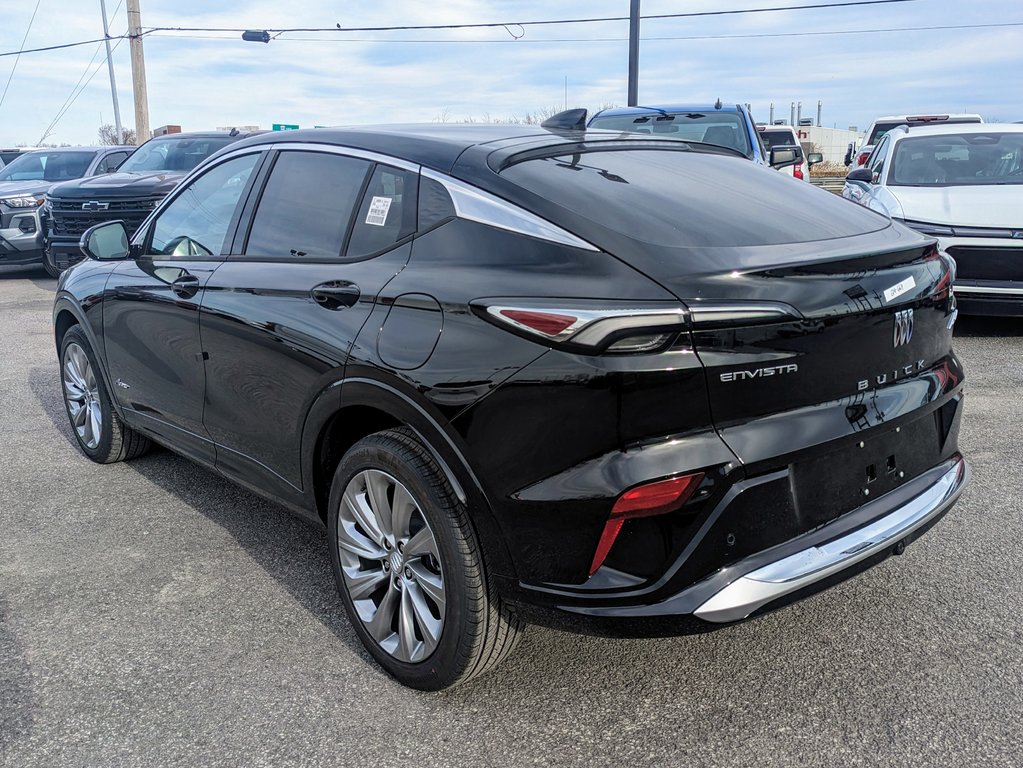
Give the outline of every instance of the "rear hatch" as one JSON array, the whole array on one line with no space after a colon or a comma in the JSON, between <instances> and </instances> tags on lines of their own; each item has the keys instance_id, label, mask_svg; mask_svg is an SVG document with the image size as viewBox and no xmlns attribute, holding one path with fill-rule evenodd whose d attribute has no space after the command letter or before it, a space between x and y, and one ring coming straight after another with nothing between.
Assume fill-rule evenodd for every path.
<instances>
[{"instance_id":1,"label":"rear hatch","mask_svg":"<svg viewBox=\"0 0 1023 768\"><path fill-rule=\"evenodd\" d=\"M938 255L934 241L834 195L734 158L691 151L647 148L584 151L545 157L537 153L502 159L501 178L515 184L502 192L637 268L676 295L691 310L693 347L704 365L714 424L737 457L747 465L856 433L859 429L903 416L939 397L933 371L960 372L951 351L952 298L950 261ZM909 381L921 382L912 392L901 385Z\"/></svg>"}]
</instances>

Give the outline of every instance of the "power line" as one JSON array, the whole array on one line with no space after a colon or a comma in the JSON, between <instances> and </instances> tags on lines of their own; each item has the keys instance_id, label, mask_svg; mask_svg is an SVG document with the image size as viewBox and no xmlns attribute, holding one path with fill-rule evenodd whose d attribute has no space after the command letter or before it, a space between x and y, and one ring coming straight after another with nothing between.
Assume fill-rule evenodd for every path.
<instances>
[{"instance_id":1,"label":"power line","mask_svg":"<svg viewBox=\"0 0 1023 768\"><path fill-rule=\"evenodd\" d=\"M24 46L33 25L41 0L37 0L36 4L21 44L21 49L16 54L16 58L13 66L2 94L0 94L0 106L2 106L20 59L20 55L24 52Z\"/></svg>"},{"instance_id":2,"label":"power line","mask_svg":"<svg viewBox=\"0 0 1023 768\"><path fill-rule=\"evenodd\" d=\"M41 145L51 133L58 123L88 85L106 60L106 56L84 85L82 83L103 46L102 41L97 47L92 57L62 106L44 132L37 145ZM120 0L110 16L115 17L124 0ZM123 38L122 35L115 45L113 51L118 46ZM78 85L82 85L81 91Z\"/></svg>"},{"instance_id":3,"label":"power line","mask_svg":"<svg viewBox=\"0 0 1023 768\"><path fill-rule=\"evenodd\" d=\"M56 45L29 49L24 49L16 51L0 52L0 57L15 56L19 56L22 54L36 53L63 49L104 42L107 38L102 38L91 39ZM127 37L127 35L122 35L121 38ZM113 36L109 39L115 39Z\"/></svg>"},{"instance_id":4,"label":"power line","mask_svg":"<svg viewBox=\"0 0 1023 768\"><path fill-rule=\"evenodd\" d=\"M727 35L643 36L641 41L657 41L774 38L882 33L1019 27L1023 26L1023 21L981 24L923 26L800 32L758 33ZM411 44L418 43L484 45L497 44L585 43L624 42L628 37L566 38L473 40L437 39L371 39L354 37L276 38L283 42L360 42L378 44ZM150 37L159 38L174 38L200 40L236 40L235 35L194 35L155 33Z\"/></svg>"},{"instance_id":5,"label":"power line","mask_svg":"<svg viewBox=\"0 0 1023 768\"><path fill-rule=\"evenodd\" d=\"M266 32L278 33L301 32L374 32L496 28L562 25L628 21L629 16L613 16L547 20L425 25L409 25L370 27L353 27L343 28L339 23L333 27L305 28L265 28ZM805 5L795 5L764 8L720 10L711 11L644 15L640 17L645 20L688 18L746 14L799 10L821 9L914 2L918 0L852 0L848 2L828 2ZM144 34L172 31L193 32L243 32L253 28L210 27L206 28L190 27L150 27Z\"/></svg>"},{"instance_id":6,"label":"power line","mask_svg":"<svg viewBox=\"0 0 1023 768\"><path fill-rule=\"evenodd\" d=\"M620 16L616 17L599 17L511 22L497 22L433 25L408 25L377 27L360 27L342 28L339 23L333 27L307 28L269 28L265 31L277 34L292 32L388 32L395 31L479 29L580 24L627 21L629 17ZM768 8L738 9L698 12L647 15L641 17L646 20L688 18L801 10L824 9L915 2L919 0L852 0L848 2L829 2L806 5L777 6ZM245 32L246 28L206 27L151 27L144 30L143 35L164 32ZM56 45L0 53L0 57L57 50L103 42L105 37Z\"/></svg>"}]
</instances>

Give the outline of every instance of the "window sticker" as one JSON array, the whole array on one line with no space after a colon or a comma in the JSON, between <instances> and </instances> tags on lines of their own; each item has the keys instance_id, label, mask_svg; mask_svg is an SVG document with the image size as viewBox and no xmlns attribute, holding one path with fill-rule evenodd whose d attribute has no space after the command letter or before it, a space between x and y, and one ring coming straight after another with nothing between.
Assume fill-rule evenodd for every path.
<instances>
[{"instance_id":1,"label":"window sticker","mask_svg":"<svg viewBox=\"0 0 1023 768\"><path fill-rule=\"evenodd\" d=\"M369 225L380 226L384 226L393 199L385 197L374 196L371 201L365 223Z\"/></svg>"}]
</instances>

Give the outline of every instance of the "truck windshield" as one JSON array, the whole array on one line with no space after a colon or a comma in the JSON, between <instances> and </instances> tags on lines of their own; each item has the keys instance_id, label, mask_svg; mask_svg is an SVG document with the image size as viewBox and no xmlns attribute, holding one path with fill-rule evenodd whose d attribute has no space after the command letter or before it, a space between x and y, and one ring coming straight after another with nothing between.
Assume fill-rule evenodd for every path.
<instances>
[{"instance_id":1,"label":"truck windshield","mask_svg":"<svg viewBox=\"0 0 1023 768\"><path fill-rule=\"evenodd\" d=\"M169 137L150 140L136 150L119 168L118 172L181 171L190 171L202 161L223 147L233 142L233 138L224 136L204 138L179 138Z\"/></svg>"},{"instance_id":2,"label":"truck windshield","mask_svg":"<svg viewBox=\"0 0 1023 768\"><path fill-rule=\"evenodd\" d=\"M707 143L734 149L748 156L752 153L743 117L735 112L720 112L713 110L708 112L655 112L639 114L597 116L589 123L590 128L669 136L687 141Z\"/></svg>"},{"instance_id":3,"label":"truck windshield","mask_svg":"<svg viewBox=\"0 0 1023 768\"><path fill-rule=\"evenodd\" d=\"M896 144L888 184L898 186L931 186L1016 185L1023 184L1023 133L966 134L912 137L903 139Z\"/></svg>"},{"instance_id":4,"label":"truck windshield","mask_svg":"<svg viewBox=\"0 0 1023 768\"><path fill-rule=\"evenodd\" d=\"M81 178L86 172L96 153L77 151L56 151L52 152L33 152L23 154L0 171L0 181L30 181L39 180L56 182Z\"/></svg>"}]
</instances>

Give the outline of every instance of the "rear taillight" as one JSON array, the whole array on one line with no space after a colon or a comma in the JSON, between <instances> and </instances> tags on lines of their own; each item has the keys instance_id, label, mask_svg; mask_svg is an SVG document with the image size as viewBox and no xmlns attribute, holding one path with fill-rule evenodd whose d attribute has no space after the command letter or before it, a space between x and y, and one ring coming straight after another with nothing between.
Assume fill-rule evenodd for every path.
<instances>
[{"instance_id":1,"label":"rear taillight","mask_svg":"<svg viewBox=\"0 0 1023 768\"><path fill-rule=\"evenodd\" d=\"M869 156L870 152L862 152L857 155L856 165L861 166L865 164Z\"/></svg>"},{"instance_id":2,"label":"rear taillight","mask_svg":"<svg viewBox=\"0 0 1023 768\"><path fill-rule=\"evenodd\" d=\"M610 514L596 548L589 572L591 576L599 569L606 559L624 524L627 519L667 514L681 508L691 498L705 474L701 472L637 486L627 491L619 497Z\"/></svg>"},{"instance_id":3,"label":"rear taillight","mask_svg":"<svg viewBox=\"0 0 1023 768\"><path fill-rule=\"evenodd\" d=\"M588 354L613 353L646 353L658 351L669 346L679 333L686 330L688 315L682 307L668 305L646 306L603 304L598 309L576 301L549 302L510 305L503 303L472 304L474 311L485 319L505 329L554 346Z\"/></svg>"},{"instance_id":4,"label":"rear taillight","mask_svg":"<svg viewBox=\"0 0 1023 768\"><path fill-rule=\"evenodd\" d=\"M793 166L793 175L795 179L803 180L804 176L803 172L800 166Z\"/></svg>"}]
</instances>

